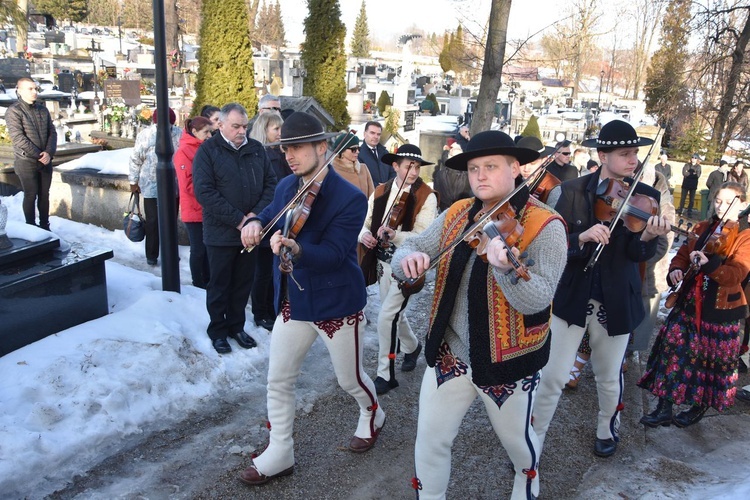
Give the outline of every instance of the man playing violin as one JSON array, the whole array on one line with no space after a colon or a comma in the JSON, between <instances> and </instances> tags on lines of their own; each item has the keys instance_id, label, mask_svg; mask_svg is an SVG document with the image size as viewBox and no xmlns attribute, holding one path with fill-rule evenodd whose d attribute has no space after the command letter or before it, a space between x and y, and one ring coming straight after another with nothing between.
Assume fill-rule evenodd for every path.
<instances>
[{"instance_id":1,"label":"man playing violin","mask_svg":"<svg viewBox=\"0 0 750 500\"><path fill-rule=\"evenodd\" d=\"M597 456L608 457L616 452L618 438L619 414L622 409L622 382L621 367L631 331L641 322L645 313L641 293L641 281L638 264L651 258L657 250L657 237L668 232L671 226L664 217L650 216L642 232L631 232L621 221L614 230L594 218L596 198L612 179L620 181L633 175L638 164L638 146L654 144L652 140L638 137L631 124L616 119L602 127L599 138L583 141L583 147L596 147L602 167L595 173L565 182L553 190L548 201L566 221L568 228L568 260L553 302L551 330L552 336L550 360L544 370L534 409L534 427L542 446L548 428L585 331L589 331L592 367L595 374L600 406L594 451ZM639 183L633 187L635 194L644 194L660 201L660 192L645 184ZM599 258L591 268L587 269L598 244L604 245Z\"/></svg>"},{"instance_id":2,"label":"man playing violin","mask_svg":"<svg viewBox=\"0 0 750 500\"><path fill-rule=\"evenodd\" d=\"M274 231L270 241L274 256L274 298L277 314L271 337L267 393L267 407L270 430L270 444L239 477L247 485L262 485L274 478L291 474L295 464L292 435L295 412L295 386L302 362L314 341L320 337L328 350L339 385L356 400L360 408L358 424L348 447L352 452L365 452L373 447L385 422L385 414L379 406L374 384L362 368L363 342L362 313L367 297L362 273L357 263L357 235L363 224L368 202L360 190L337 174L326 162L327 138L337 134L326 134L319 120L308 113L294 112L282 125L280 143L293 174L279 181L272 203L242 228L242 242L246 247L256 245L261 241L263 228L285 210L299 190L303 190L304 210L291 209L293 218L295 213L308 213L300 229L298 217L292 225L298 230L295 238L281 232L283 217L268 231ZM280 263L293 274L285 274L277 267ZM308 196L310 190L318 191L315 196Z\"/></svg>"},{"instance_id":3,"label":"man playing violin","mask_svg":"<svg viewBox=\"0 0 750 500\"><path fill-rule=\"evenodd\" d=\"M548 360L550 304L566 258L565 226L561 218L545 205L530 197L524 186L511 196L521 181L519 166L539 158L538 151L517 147L507 133L485 130L471 139L463 153L447 160L446 167L467 171L474 198L457 201L423 232L406 240L394 254L392 266L397 279L416 278L425 272L439 251L445 259L438 260L432 314L425 345L427 368L421 385L417 436L415 448L416 476L413 483L421 499L444 498L449 481L452 443L459 431L462 419L474 400L481 398L494 429L515 467L512 499L532 498L539 494L538 460L539 454L537 438L531 426L531 411L541 370ZM501 223L518 222L522 228L517 244L508 249L501 235L480 243L486 262L467 243L476 233L467 230L497 205L508 218ZM529 267L513 264L525 254ZM493 214L489 221L493 226L500 223ZM517 273L528 276L518 280Z\"/></svg>"},{"instance_id":4,"label":"man playing violin","mask_svg":"<svg viewBox=\"0 0 750 500\"><path fill-rule=\"evenodd\" d=\"M364 225L359 235L359 240L377 260L381 305L377 323L379 346L377 377L374 382L378 394L384 394L399 385L395 375L395 358L400 349L405 352L401 370L407 372L414 370L422 346L413 332L404 313L408 298L404 296L393 277L390 263L393 252L406 238L420 233L434 221L437 209L437 195L419 176L421 166L434 164L424 160L420 149L416 145L404 144L393 154L385 154L382 161L391 164L397 177L377 187L368 201L368 211ZM365 257L364 262L373 260Z\"/></svg>"}]
</instances>

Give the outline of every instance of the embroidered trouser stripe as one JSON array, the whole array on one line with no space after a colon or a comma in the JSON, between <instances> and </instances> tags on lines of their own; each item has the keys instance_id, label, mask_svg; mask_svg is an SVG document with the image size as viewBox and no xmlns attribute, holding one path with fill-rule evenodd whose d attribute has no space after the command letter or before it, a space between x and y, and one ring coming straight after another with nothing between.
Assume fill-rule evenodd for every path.
<instances>
[{"instance_id":1,"label":"embroidered trouser stripe","mask_svg":"<svg viewBox=\"0 0 750 500\"><path fill-rule=\"evenodd\" d=\"M293 320L284 321L284 314L277 316L271 337L267 393L268 418L271 425L269 444L265 451L253 461L261 474L274 475L294 465L293 440L292 436L295 413L295 384L305 357L316 338L320 338L328 350L339 385L356 400L360 408L360 415L355 435L362 438L371 438L372 425L381 426L385 418L383 411L377 407L374 384L364 371L361 364L362 354L362 332L359 326L359 314L340 320L341 324L332 332L323 330L313 323Z\"/></svg>"},{"instance_id":2,"label":"embroidered trouser stripe","mask_svg":"<svg viewBox=\"0 0 750 500\"><path fill-rule=\"evenodd\" d=\"M421 490L417 491L419 500L445 499L451 468L451 448L466 412L477 396L481 397L493 428L513 463L515 471L511 500L528 499L539 493L539 475L526 473L531 469L535 470L539 452L538 441L530 422L536 384L517 381L509 396L500 405L471 381L471 370L444 382L438 387L435 369L428 367L424 375L420 392L417 437L415 448L415 468L417 479L421 485ZM496 492L487 490L487 497L494 497ZM491 477L502 477L498 474Z\"/></svg>"},{"instance_id":3,"label":"embroidered trouser stripe","mask_svg":"<svg viewBox=\"0 0 750 500\"><path fill-rule=\"evenodd\" d=\"M412 354L418 345L418 341L409 324L403 311L407 305L408 301L398 287L398 283L392 276L392 270L389 263L381 263L383 267L383 274L379 282L381 306L377 322L379 341L379 348L377 376L387 380L395 380L395 356L398 351L400 343L403 352Z\"/></svg>"},{"instance_id":4,"label":"embroidered trouser stripe","mask_svg":"<svg viewBox=\"0 0 750 500\"><path fill-rule=\"evenodd\" d=\"M604 307L596 301L591 300L591 314L587 316L587 323L590 339L592 368L595 374L600 409L597 422L597 437L601 439L617 438L616 431L619 424L619 413L617 409L622 396L621 367L628 341L629 335L609 336L605 327L607 321L601 322ZM542 445L565 383L569 380L569 373L586 328L572 325L553 314L551 321L551 349L549 361L542 371L541 381L534 406L533 426Z\"/></svg>"}]
</instances>

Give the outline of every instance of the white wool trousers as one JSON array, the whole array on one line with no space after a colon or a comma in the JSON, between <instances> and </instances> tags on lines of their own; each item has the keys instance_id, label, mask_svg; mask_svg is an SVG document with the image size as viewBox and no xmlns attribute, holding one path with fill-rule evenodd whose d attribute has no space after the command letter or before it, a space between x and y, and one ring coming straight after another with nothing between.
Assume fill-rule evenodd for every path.
<instances>
[{"instance_id":1,"label":"white wool trousers","mask_svg":"<svg viewBox=\"0 0 750 500\"><path fill-rule=\"evenodd\" d=\"M309 322L284 319L285 311L277 317L271 336L267 390L267 410L270 427L269 445L264 452L254 459L254 464L259 472L266 475L273 475L294 466L293 427L296 406L295 397L295 385L304 359L316 338L321 338L327 348L340 387L354 397L361 410L355 435L361 438L370 438L374 429L382 426L386 416L379 406L373 382L364 371L361 363L363 352L362 340L364 333L360 326L362 313L339 319L322 322Z\"/></svg>"},{"instance_id":2,"label":"white wool trousers","mask_svg":"<svg viewBox=\"0 0 750 500\"><path fill-rule=\"evenodd\" d=\"M404 353L412 353L417 349L418 341L409 324L404 311L407 304L407 299L398 287L398 281L393 278L391 264L380 262L383 272L379 282L381 308L378 316L377 327L379 338L379 350L377 376L387 381L395 379L395 357L399 350L399 346Z\"/></svg>"},{"instance_id":3,"label":"white wool trousers","mask_svg":"<svg viewBox=\"0 0 750 500\"><path fill-rule=\"evenodd\" d=\"M606 311L599 301L590 300L585 327L570 325L566 321L553 314L551 320L551 350L548 363L543 369L533 413L533 426L539 438L539 444L543 446L546 434L555 411L564 386L569 379L570 370L573 364L579 346L587 327L590 337L591 355L590 360L596 381L599 407L596 436L600 439L619 439L620 405L622 401L623 383L621 368L629 338L627 334L612 336L608 335L606 327Z\"/></svg>"},{"instance_id":4,"label":"white wool trousers","mask_svg":"<svg viewBox=\"0 0 750 500\"><path fill-rule=\"evenodd\" d=\"M476 386L471 378L471 367L466 367L467 371L445 381L438 386L438 379L435 368L428 367L424 375L420 392L417 437L415 447L415 464L417 483L417 498L421 500L445 499L451 470L451 450L453 442L459 431L462 420L474 400L480 396L493 428L512 461L515 471L511 500L529 499L539 494L539 478L537 472L539 449L537 437L531 425L531 413L538 380L538 373L511 384L489 388ZM494 398L489 395L489 389L493 389ZM495 457L487 457L488 462Z\"/></svg>"}]
</instances>

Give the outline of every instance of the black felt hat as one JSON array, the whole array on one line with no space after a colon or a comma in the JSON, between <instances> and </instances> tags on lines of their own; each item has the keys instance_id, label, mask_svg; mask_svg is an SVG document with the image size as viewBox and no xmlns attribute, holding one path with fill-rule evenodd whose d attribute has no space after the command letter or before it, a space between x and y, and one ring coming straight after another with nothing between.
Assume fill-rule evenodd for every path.
<instances>
[{"instance_id":1,"label":"black felt hat","mask_svg":"<svg viewBox=\"0 0 750 500\"><path fill-rule=\"evenodd\" d=\"M521 137L517 142L517 146L520 147L534 150L540 153L540 157L543 156L548 156L556 151L554 147L552 147L543 145L543 144L539 138L531 136L529 137Z\"/></svg>"},{"instance_id":2,"label":"black felt hat","mask_svg":"<svg viewBox=\"0 0 750 500\"><path fill-rule=\"evenodd\" d=\"M401 158L405 158L414 159L420 162L422 166L435 164L427 161L422 158L422 154L420 148L415 145L409 144L403 144L397 149L396 153L388 153L382 156L382 162L390 165L394 162L396 162Z\"/></svg>"},{"instance_id":3,"label":"black felt hat","mask_svg":"<svg viewBox=\"0 0 750 500\"><path fill-rule=\"evenodd\" d=\"M294 112L285 120L281 128L281 138L278 142L266 144L266 147L303 143L309 143L321 141L337 135L337 133L326 133L320 120L314 116L303 112Z\"/></svg>"},{"instance_id":4,"label":"black felt hat","mask_svg":"<svg viewBox=\"0 0 750 500\"><path fill-rule=\"evenodd\" d=\"M446 160L446 166L454 170L467 171L467 161L475 158L496 155L506 155L511 156L517 159L522 166L539 158L539 152L531 149L517 146L510 136L500 131L491 130L478 133L472 137L462 153Z\"/></svg>"},{"instance_id":5,"label":"black felt hat","mask_svg":"<svg viewBox=\"0 0 750 500\"><path fill-rule=\"evenodd\" d=\"M610 149L630 147L648 146L654 143L653 140L643 137L639 137L634 129L629 123L619 119L615 119L603 126L598 137L594 139L589 139L582 142L580 146L587 147L591 147L599 149Z\"/></svg>"}]
</instances>

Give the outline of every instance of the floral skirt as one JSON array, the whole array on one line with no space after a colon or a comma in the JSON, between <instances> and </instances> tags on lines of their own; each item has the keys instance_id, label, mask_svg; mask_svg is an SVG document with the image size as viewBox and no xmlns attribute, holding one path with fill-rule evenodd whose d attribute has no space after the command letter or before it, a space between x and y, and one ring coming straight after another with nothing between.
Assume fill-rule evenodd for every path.
<instances>
[{"instance_id":1,"label":"floral skirt","mask_svg":"<svg viewBox=\"0 0 750 500\"><path fill-rule=\"evenodd\" d=\"M660 330L648 359L646 371L637 385L659 397L677 404L701 405L721 411L734 404L736 389L735 384L738 378L736 371L741 341L740 332L740 321L733 321L722 323L708 323L702 320L700 332L696 329L694 317L681 310L675 313Z\"/></svg>"}]
</instances>

